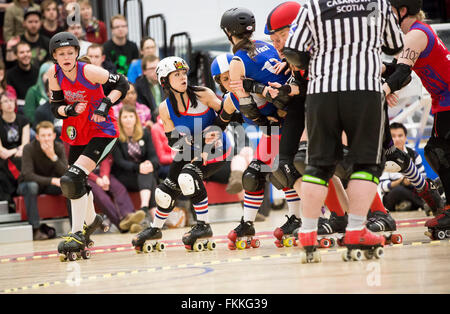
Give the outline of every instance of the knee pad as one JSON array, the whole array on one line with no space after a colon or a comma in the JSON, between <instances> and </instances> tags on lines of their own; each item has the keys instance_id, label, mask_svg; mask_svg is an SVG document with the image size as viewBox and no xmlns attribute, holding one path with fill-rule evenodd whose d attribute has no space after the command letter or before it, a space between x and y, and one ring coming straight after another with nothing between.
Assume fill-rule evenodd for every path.
<instances>
[{"instance_id":1,"label":"knee pad","mask_svg":"<svg viewBox=\"0 0 450 314\"><path fill-rule=\"evenodd\" d=\"M269 179L272 184L279 190L285 188L293 188L294 185L297 179L301 177L300 173L295 169L293 165L284 161L280 161L278 169L273 172L269 175Z\"/></svg>"},{"instance_id":2,"label":"knee pad","mask_svg":"<svg viewBox=\"0 0 450 314\"><path fill-rule=\"evenodd\" d=\"M343 150L343 160L339 161L337 165L336 164L335 175L338 177L342 180L345 180L349 178L353 171L352 163L349 157L348 158L349 152L348 147L344 147Z\"/></svg>"},{"instance_id":3,"label":"knee pad","mask_svg":"<svg viewBox=\"0 0 450 314\"><path fill-rule=\"evenodd\" d=\"M294 162L293 163L295 168L299 174L303 174L305 173L306 163L307 145L307 141L301 141L299 147L298 151L296 154L294 158Z\"/></svg>"},{"instance_id":4,"label":"knee pad","mask_svg":"<svg viewBox=\"0 0 450 314\"><path fill-rule=\"evenodd\" d=\"M371 165L355 164L354 167L354 171L352 175L350 177L351 180L358 180L369 181L373 182L378 185L379 183L379 177L381 176L382 172L382 166L380 165Z\"/></svg>"},{"instance_id":5,"label":"knee pad","mask_svg":"<svg viewBox=\"0 0 450 314\"><path fill-rule=\"evenodd\" d=\"M177 184L171 184L167 182L170 179L167 179L155 189L155 200L158 207L158 208L164 212L170 212L173 208L175 204L175 202L180 193L180 191L176 190L173 186Z\"/></svg>"},{"instance_id":6,"label":"knee pad","mask_svg":"<svg viewBox=\"0 0 450 314\"><path fill-rule=\"evenodd\" d=\"M450 146L445 140L436 138L430 138L425 147L424 148L424 154L425 158L431 167L437 174L441 171L450 169Z\"/></svg>"},{"instance_id":7,"label":"knee pad","mask_svg":"<svg viewBox=\"0 0 450 314\"><path fill-rule=\"evenodd\" d=\"M389 172L405 172L407 169L410 163L411 158L408 154L400 150L394 146L393 146L387 150L386 151L384 155L386 160L385 159L384 171Z\"/></svg>"},{"instance_id":8,"label":"knee pad","mask_svg":"<svg viewBox=\"0 0 450 314\"><path fill-rule=\"evenodd\" d=\"M255 192L263 190L266 182L265 177L261 171L261 168L263 164L261 161L257 160L256 161L252 161L244 172L242 177L242 181L244 190L251 192Z\"/></svg>"},{"instance_id":9,"label":"knee pad","mask_svg":"<svg viewBox=\"0 0 450 314\"><path fill-rule=\"evenodd\" d=\"M302 179L304 183L305 182L316 184L324 186L328 186L328 183L335 171L335 166L315 166L307 165Z\"/></svg>"},{"instance_id":10,"label":"knee pad","mask_svg":"<svg viewBox=\"0 0 450 314\"><path fill-rule=\"evenodd\" d=\"M203 175L200 169L196 166L190 163L184 166L178 177L178 183L183 194L184 195L190 197L194 204L199 202L203 200L207 197L207 193L203 183Z\"/></svg>"},{"instance_id":11,"label":"knee pad","mask_svg":"<svg viewBox=\"0 0 450 314\"><path fill-rule=\"evenodd\" d=\"M85 195L89 190L87 186L87 176L85 172L80 168L75 165L69 166L69 168L61 178L60 181L61 189L64 196L69 199L78 199Z\"/></svg>"}]
</instances>

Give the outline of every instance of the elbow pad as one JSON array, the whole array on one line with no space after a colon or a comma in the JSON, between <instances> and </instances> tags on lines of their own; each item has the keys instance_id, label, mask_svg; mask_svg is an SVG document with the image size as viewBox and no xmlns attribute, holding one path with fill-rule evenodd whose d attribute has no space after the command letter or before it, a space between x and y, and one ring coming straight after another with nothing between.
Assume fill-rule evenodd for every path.
<instances>
[{"instance_id":1,"label":"elbow pad","mask_svg":"<svg viewBox=\"0 0 450 314\"><path fill-rule=\"evenodd\" d=\"M411 74L412 70L411 66L404 64L398 64L397 63L395 72L390 76L386 79L386 83L388 84L390 88L392 93L401 89L410 83L412 79Z\"/></svg>"},{"instance_id":2,"label":"elbow pad","mask_svg":"<svg viewBox=\"0 0 450 314\"><path fill-rule=\"evenodd\" d=\"M107 83L113 90L117 90L121 92L121 96L118 101L120 101L124 99L129 89L129 83L126 77L121 74L114 74L110 73L109 76Z\"/></svg>"},{"instance_id":3,"label":"elbow pad","mask_svg":"<svg viewBox=\"0 0 450 314\"><path fill-rule=\"evenodd\" d=\"M218 116L215 119L213 123L213 125L217 126L223 131L224 131L230 122L233 116L233 112L232 114L227 113L224 109L222 109Z\"/></svg>"},{"instance_id":4,"label":"elbow pad","mask_svg":"<svg viewBox=\"0 0 450 314\"><path fill-rule=\"evenodd\" d=\"M261 126L262 125L267 125L268 123L268 119L260 113L259 108L258 110L257 105L252 96L248 96L250 97L245 97L240 99L240 112L247 118L251 120L256 124Z\"/></svg>"},{"instance_id":5,"label":"elbow pad","mask_svg":"<svg viewBox=\"0 0 450 314\"><path fill-rule=\"evenodd\" d=\"M52 89L51 93L51 97L50 102L51 106L51 110L55 117L59 119L65 119L68 117L66 116L61 116L58 112L58 108L61 106L66 106L66 104L63 91L62 90L54 91Z\"/></svg>"},{"instance_id":6,"label":"elbow pad","mask_svg":"<svg viewBox=\"0 0 450 314\"><path fill-rule=\"evenodd\" d=\"M262 96L265 87L267 87L263 84L258 82L251 79L244 79L243 82L243 86L244 90L248 93L252 93L261 94Z\"/></svg>"},{"instance_id":7,"label":"elbow pad","mask_svg":"<svg viewBox=\"0 0 450 314\"><path fill-rule=\"evenodd\" d=\"M285 47L283 50L283 54L284 54L289 64L290 64L300 69L304 70L308 68L310 60L310 54L307 52L302 52Z\"/></svg>"}]
</instances>

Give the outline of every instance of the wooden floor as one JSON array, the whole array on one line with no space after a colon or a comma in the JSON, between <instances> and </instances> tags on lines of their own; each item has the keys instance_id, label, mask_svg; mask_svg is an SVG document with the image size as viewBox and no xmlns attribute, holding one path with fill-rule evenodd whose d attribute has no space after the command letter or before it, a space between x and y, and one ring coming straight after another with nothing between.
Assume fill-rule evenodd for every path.
<instances>
[{"instance_id":1,"label":"wooden floor","mask_svg":"<svg viewBox=\"0 0 450 314\"><path fill-rule=\"evenodd\" d=\"M274 228L284 223L286 211L274 211L266 221L255 224L261 243L261 248L241 251L230 251L227 247L226 235L237 223L214 224L213 228L218 244L216 250L197 253L187 252L181 244L181 236L188 228L163 231L163 239L167 245L166 251L147 254L136 254L130 245L132 234L104 234L92 236L96 242L91 259L63 263L55 256L58 239L40 242L31 242L0 245L0 293L186 293L190 294L245 293L450 293L450 241L432 242L424 234L423 222L427 219L421 212L394 215L404 239L404 244L385 247L385 257L380 260L364 260L360 262L342 262L341 257L342 248L322 249L322 264L300 264L298 248L276 248L272 234Z\"/></svg>"}]
</instances>

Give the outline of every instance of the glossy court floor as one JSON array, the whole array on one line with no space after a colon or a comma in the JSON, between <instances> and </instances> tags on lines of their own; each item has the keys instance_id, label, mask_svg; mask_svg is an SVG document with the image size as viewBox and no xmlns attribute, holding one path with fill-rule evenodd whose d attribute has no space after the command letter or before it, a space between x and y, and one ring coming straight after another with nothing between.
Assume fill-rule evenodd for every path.
<instances>
[{"instance_id":1,"label":"glossy court floor","mask_svg":"<svg viewBox=\"0 0 450 314\"><path fill-rule=\"evenodd\" d=\"M286 211L272 211L267 220L255 224L261 248L231 251L227 247L226 235L237 223L220 223L212 225L218 247L213 251L187 252L181 243L181 237L188 228L163 230L163 240L167 246L165 251L146 254L136 254L130 243L132 234L97 234L93 236L95 243L91 260L80 260L76 262L60 262L56 254L58 239L40 242L31 242L0 245L0 293L186 293L190 294L245 293L442 293L450 293L450 240L432 241L424 235L426 218L422 212L393 214L397 220L398 230L403 236L404 244L385 247L385 256L379 260L365 260L358 262L343 262L341 258L342 248L321 249L322 262L318 264L300 264L299 248L276 248L272 234L274 228L284 223Z\"/></svg>"}]
</instances>

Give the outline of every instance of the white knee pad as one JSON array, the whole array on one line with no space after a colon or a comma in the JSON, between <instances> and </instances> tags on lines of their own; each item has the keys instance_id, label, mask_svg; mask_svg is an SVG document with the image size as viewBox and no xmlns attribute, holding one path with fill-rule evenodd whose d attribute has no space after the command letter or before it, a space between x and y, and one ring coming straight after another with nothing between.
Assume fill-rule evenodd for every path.
<instances>
[{"instance_id":1,"label":"white knee pad","mask_svg":"<svg viewBox=\"0 0 450 314\"><path fill-rule=\"evenodd\" d=\"M158 188L156 188L155 193L155 200L158 206L159 206L162 208L166 209L170 208L171 204L172 204L173 200L171 196L160 189Z\"/></svg>"},{"instance_id":2,"label":"white knee pad","mask_svg":"<svg viewBox=\"0 0 450 314\"><path fill-rule=\"evenodd\" d=\"M198 185L196 188L196 183L193 177L189 174L185 173L181 173L178 177L178 183L183 194L184 195L186 196L193 195L197 189L198 191L199 189Z\"/></svg>"}]
</instances>

